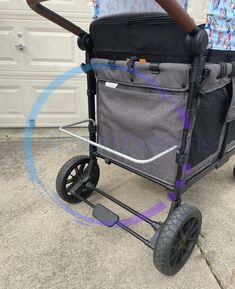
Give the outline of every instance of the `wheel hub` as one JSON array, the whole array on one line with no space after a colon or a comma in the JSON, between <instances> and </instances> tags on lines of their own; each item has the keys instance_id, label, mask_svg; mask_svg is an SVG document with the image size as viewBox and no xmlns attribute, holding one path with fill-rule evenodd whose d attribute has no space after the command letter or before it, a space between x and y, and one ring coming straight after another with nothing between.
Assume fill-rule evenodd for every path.
<instances>
[{"instance_id":1,"label":"wheel hub","mask_svg":"<svg viewBox=\"0 0 235 289\"><path fill-rule=\"evenodd\" d=\"M183 235L181 239L180 243L182 247L185 247L186 243L187 243L188 239L186 235Z\"/></svg>"}]
</instances>

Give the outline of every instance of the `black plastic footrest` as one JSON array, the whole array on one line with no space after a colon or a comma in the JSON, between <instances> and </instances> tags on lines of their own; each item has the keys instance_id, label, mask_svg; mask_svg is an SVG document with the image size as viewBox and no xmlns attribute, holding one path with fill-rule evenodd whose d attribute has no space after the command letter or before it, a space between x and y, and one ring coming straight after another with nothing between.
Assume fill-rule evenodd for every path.
<instances>
[{"instance_id":1,"label":"black plastic footrest","mask_svg":"<svg viewBox=\"0 0 235 289\"><path fill-rule=\"evenodd\" d=\"M97 204L94 208L92 214L94 218L95 218L103 224L108 227L113 227L119 220L119 216L114 213L107 208L100 204Z\"/></svg>"}]
</instances>

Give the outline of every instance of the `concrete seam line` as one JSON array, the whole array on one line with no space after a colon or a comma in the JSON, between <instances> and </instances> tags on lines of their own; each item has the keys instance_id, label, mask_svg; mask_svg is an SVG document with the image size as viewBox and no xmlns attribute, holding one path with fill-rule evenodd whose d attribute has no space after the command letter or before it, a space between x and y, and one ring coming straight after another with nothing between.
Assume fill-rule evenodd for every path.
<instances>
[{"instance_id":1,"label":"concrete seam line","mask_svg":"<svg viewBox=\"0 0 235 289\"><path fill-rule=\"evenodd\" d=\"M200 243L200 240L198 240L197 245L200 251L201 255L205 261L207 265L211 272L211 273L215 279L217 283L221 289L226 289L223 285L219 278L214 271L212 266L209 260L206 256L204 252L203 251L202 247ZM202 236L200 233L200 237L202 238Z\"/></svg>"}]
</instances>

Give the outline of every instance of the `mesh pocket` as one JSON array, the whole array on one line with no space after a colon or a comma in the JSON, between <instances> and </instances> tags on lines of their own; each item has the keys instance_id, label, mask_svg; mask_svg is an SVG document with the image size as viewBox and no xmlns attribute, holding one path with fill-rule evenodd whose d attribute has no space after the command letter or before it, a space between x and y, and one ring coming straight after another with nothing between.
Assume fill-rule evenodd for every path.
<instances>
[{"instance_id":1,"label":"mesh pocket","mask_svg":"<svg viewBox=\"0 0 235 289\"><path fill-rule=\"evenodd\" d=\"M199 106L196 117L196 121L194 129L192 136L191 148L189 158L189 164L194 167L205 160L210 156L214 154L218 151L221 144L221 134L224 126L226 122L226 118L231 98L229 91L229 84L226 86L209 93L205 94L202 99Z\"/></svg>"}]
</instances>

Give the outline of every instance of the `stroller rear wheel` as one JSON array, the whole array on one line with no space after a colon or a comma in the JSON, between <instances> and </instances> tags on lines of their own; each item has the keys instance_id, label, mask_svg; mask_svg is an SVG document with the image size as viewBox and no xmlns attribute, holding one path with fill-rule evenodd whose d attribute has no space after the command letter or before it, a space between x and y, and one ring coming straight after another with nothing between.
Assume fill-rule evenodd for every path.
<instances>
[{"instance_id":1,"label":"stroller rear wheel","mask_svg":"<svg viewBox=\"0 0 235 289\"><path fill-rule=\"evenodd\" d=\"M195 246L198 239L201 228L202 220L202 216L200 211L195 207L185 204L180 206L173 210L165 222L162 227L155 245L154 254L154 263L157 269L162 273L168 276L171 276L177 273L185 264L189 258Z\"/></svg>"},{"instance_id":2,"label":"stroller rear wheel","mask_svg":"<svg viewBox=\"0 0 235 289\"><path fill-rule=\"evenodd\" d=\"M81 201L70 193L71 188L79 181L82 181L88 175L88 171L90 163L90 158L87 156L76 156L65 163L59 172L56 181L56 188L57 192L61 199L67 202L72 203L80 203ZM99 179L100 173L99 165L95 162L92 167L91 174L89 181L95 186L97 185ZM78 194L82 197L86 199L92 193L92 189L86 188L88 187L84 187L76 192Z\"/></svg>"}]
</instances>

